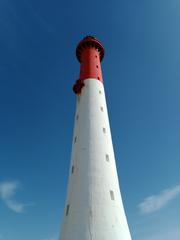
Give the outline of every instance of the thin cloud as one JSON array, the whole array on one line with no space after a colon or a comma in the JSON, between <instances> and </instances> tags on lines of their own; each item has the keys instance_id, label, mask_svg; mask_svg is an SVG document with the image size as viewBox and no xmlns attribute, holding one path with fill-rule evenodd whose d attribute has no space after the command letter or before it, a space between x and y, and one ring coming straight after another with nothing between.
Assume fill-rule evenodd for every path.
<instances>
[{"instance_id":1,"label":"thin cloud","mask_svg":"<svg viewBox=\"0 0 180 240\"><path fill-rule=\"evenodd\" d=\"M26 207L29 206L33 205L35 204L29 203L21 203L15 200L14 197L14 196L19 189L20 189L21 185L18 181L5 181L0 183L0 198L5 204L8 208L17 213L21 213L25 212Z\"/></svg>"},{"instance_id":2,"label":"thin cloud","mask_svg":"<svg viewBox=\"0 0 180 240\"><path fill-rule=\"evenodd\" d=\"M144 199L138 206L139 209L142 214L148 214L157 211L165 206L171 201L179 195L180 195L180 185L178 185L174 187L169 189L164 190L161 192L159 194L150 196Z\"/></svg>"},{"instance_id":3,"label":"thin cloud","mask_svg":"<svg viewBox=\"0 0 180 240\"><path fill-rule=\"evenodd\" d=\"M52 237L43 239L44 240L58 240L58 234L57 234L53 236Z\"/></svg>"},{"instance_id":4,"label":"thin cloud","mask_svg":"<svg viewBox=\"0 0 180 240\"><path fill-rule=\"evenodd\" d=\"M149 237L148 236L146 240L179 240L180 238L180 230L178 229L172 229L174 230L166 231L164 229L162 233L158 233Z\"/></svg>"},{"instance_id":5,"label":"thin cloud","mask_svg":"<svg viewBox=\"0 0 180 240\"><path fill-rule=\"evenodd\" d=\"M31 13L34 17L39 23L40 25L41 23L41 26L45 28L48 32L52 33L57 32L53 25L52 25L45 20L45 18L41 16L38 12L32 5L30 2L26 2L26 6L28 7L31 12Z\"/></svg>"}]
</instances>

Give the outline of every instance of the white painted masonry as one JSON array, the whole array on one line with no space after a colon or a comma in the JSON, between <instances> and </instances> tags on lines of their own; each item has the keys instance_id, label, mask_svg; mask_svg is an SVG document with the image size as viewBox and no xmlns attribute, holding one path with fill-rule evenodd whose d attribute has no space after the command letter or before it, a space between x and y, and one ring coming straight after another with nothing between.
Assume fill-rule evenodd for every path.
<instances>
[{"instance_id":1,"label":"white painted masonry","mask_svg":"<svg viewBox=\"0 0 180 240\"><path fill-rule=\"evenodd\" d=\"M84 81L85 85L82 89L81 95L77 97L77 106L75 119L74 134L73 138L71 163L69 175L69 181L67 197L64 215L62 224L60 240L131 240L130 234L124 210L120 191L116 167L112 142L104 90L104 87L102 83L96 79L89 78Z\"/></svg>"}]
</instances>

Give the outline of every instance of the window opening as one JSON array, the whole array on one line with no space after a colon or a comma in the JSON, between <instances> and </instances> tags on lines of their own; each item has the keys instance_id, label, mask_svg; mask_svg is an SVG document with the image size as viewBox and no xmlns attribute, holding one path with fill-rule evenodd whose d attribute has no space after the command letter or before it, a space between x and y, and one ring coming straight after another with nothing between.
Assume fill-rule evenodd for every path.
<instances>
[{"instance_id":1,"label":"window opening","mask_svg":"<svg viewBox=\"0 0 180 240\"><path fill-rule=\"evenodd\" d=\"M110 155L106 154L106 161L109 162L109 156Z\"/></svg>"},{"instance_id":2,"label":"window opening","mask_svg":"<svg viewBox=\"0 0 180 240\"><path fill-rule=\"evenodd\" d=\"M103 113L103 107L100 108Z\"/></svg>"},{"instance_id":3,"label":"window opening","mask_svg":"<svg viewBox=\"0 0 180 240\"><path fill-rule=\"evenodd\" d=\"M77 137L74 138L74 143L76 143L77 139Z\"/></svg>"},{"instance_id":4,"label":"window opening","mask_svg":"<svg viewBox=\"0 0 180 240\"><path fill-rule=\"evenodd\" d=\"M114 197L114 193L111 189L110 191L110 196L112 201L113 200L116 199Z\"/></svg>"},{"instance_id":5,"label":"window opening","mask_svg":"<svg viewBox=\"0 0 180 240\"><path fill-rule=\"evenodd\" d=\"M74 171L74 166L72 166L71 172L73 175Z\"/></svg>"},{"instance_id":6,"label":"window opening","mask_svg":"<svg viewBox=\"0 0 180 240\"><path fill-rule=\"evenodd\" d=\"M68 215L70 206L69 203L66 208L66 217Z\"/></svg>"},{"instance_id":7,"label":"window opening","mask_svg":"<svg viewBox=\"0 0 180 240\"><path fill-rule=\"evenodd\" d=\"M106 133L106 129L104 127L103 129L103 133Z\"/></svg>"}]
</instances>

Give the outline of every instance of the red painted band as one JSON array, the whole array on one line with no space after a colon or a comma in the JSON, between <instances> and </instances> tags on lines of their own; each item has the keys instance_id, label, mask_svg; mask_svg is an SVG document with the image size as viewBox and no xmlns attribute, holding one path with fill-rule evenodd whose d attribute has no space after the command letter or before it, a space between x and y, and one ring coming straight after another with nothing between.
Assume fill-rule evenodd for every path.
<instances>
[{"instance_id":1,"label":"red painted band","mask_svg":"<svg viewBox=\"0 0 180 240\"><path fill-rule=\"evenodd\" d=\"M81 90L81 89L84 85L83 81L89 78L93 78L103 82L102 76L101 65L100 61L103 59L104 53L104 49L101 43L96 39L93 37L89 36L85 38L78 44L76 51L76 55L81 65L80 68L80 77L78 81L74 85L73 89L75 93L80 94Z\"/></svg>"},{"instance_id":2,"label":"red painted band","mask_svg":"<svg viewBox=\"0 0 180 240\"><path fill-rule=\"evenodd\" d=\"M102 77L101 67L99 54L98 50L92 47L87 47L89 48L85 48L82 52L81 57L80 76L80 79L83 80L89 78L94 78L99 80L103 82Z\"/></svg>"}]
</instances>

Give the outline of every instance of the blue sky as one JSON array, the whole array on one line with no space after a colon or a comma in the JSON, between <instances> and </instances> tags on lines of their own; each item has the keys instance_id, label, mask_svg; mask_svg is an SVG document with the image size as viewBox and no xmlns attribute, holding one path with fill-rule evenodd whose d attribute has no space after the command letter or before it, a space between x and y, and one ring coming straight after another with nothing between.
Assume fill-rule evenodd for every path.
<instances>
[{"instance_id":1,"label":"blue sky","mask_svg":"<svg viewBox=\"0 0 180 240\"><path fill-rule=\"evenodd\" d=\"M70 156L73 125L73 119L75 108L75 96L72 91L72 86L79 74L79 64L75 56L75 48L80 39L86 35L92 34L101 40L105 47L105 57L102 64L109 113L118 171L124 203L133 240L180 240L180 234L180 98L179 90L180 86L180 4L179 0L124 0L100 1L22 0L1 0L0 5L0 181L0 240L57 240L64 205Z\"/></svg>"}]
</instances>

